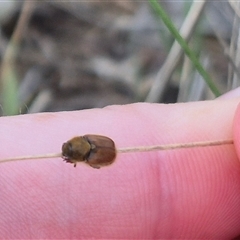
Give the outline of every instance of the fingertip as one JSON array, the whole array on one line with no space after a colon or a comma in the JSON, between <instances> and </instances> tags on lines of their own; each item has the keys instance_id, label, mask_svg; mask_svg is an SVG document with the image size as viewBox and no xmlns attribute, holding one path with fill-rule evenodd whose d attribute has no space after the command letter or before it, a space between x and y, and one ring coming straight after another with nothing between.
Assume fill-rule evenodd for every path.
<instances>
[{"instance_id":1,"label":"fingertip","mask_svg":"<svg viewBox=\"0 0 240 240\"><path fill-rule=\"evenodd\" d=\"M223 100L227 99L231 99L240 97L240 87L237 88L232 90L224 94L217 98L218 99Z\"/></svg>"},{"instance_id":2,"label":"fingertip","mask_svg":"<svg viewBox=\"0 0 240 240\"><path fill-rule=\"evenodd\" d=\"M239 103L236 110L234 118L233 127L233 133L234 143L236 151L238 158L239 160L240 158L240 103Z\"/></svg>"}]
</instances>

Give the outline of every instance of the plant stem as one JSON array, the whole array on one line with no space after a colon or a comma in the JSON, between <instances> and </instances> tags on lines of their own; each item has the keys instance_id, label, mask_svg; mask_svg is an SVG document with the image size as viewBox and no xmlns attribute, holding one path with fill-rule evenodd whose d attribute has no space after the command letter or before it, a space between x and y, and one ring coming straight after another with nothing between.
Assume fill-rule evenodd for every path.
<instances>
[{"instance_id":1,"label":"plant stem","mask_svg":"<svg viewBox=\"0 0 240 240\"><path fill-rule=\"evenodd\" d=\"M186 143L174 144L161 145L149 146L133 147L125 148L121 148L116 151L120 153L137 152L143 152L154 151L165 150L182 149L189 148L204 147L215 146L224 145L233 144L233 140L219 140L215 141L211 141L195 142Z\"/></svg>"},{"instance_id":2,"label":"plant stem","mask_svg":"<svg viewBox=\"0 0 240 240\"><path fill-rule=\"evenodd\" d=\"M159 151L164 150L183 149L187 148L206 147L214 146L227 145L233 144L233 140L229 139L230 140L222 140L210 141L192 142L188 143L170 144L161 145L147 146L129 147L116 149L117 153L121 153L140 152ZM0 159L0 163L17 161L28 160L54 158L62 157L62 153L54 153L50 154L37 155L21 156L17 157L2 159Z\"/></svg>"}]
</instances>

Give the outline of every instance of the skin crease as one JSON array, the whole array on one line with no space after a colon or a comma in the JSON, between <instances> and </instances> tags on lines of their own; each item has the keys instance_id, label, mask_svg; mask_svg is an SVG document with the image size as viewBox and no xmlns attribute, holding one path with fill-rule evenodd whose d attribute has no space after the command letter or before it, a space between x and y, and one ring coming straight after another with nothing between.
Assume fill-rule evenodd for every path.
<instances>
[{"instance_id":1,"label":"skin crease","mask_svg":"<svg viewBox=\"0 0 240 240\"><path fill-rule=\"evenodd\" d=\"M67 164L60 159L32 160L0 164L0 236L5 239L76 238L87 239L91 238L154 239L232 239L240 235L240 164L239 160L240 152L240 109L239 104L240 98L230 99L217 99L219 100L192 103L167 105L155 104L136 104L121 106L112 106L102 109L55 113L48 113L0 118L0 140L1 146L0 159L15 156L59 152L63 143L75 136L87 134L98 134L108 136L114 140L118 148L134 146L178 143L196 141L230 139L234 137L235 145L141 153L132 153L118 154L115 164L95 170L83 163L74 168L72 164Z\"/></svg>"}]
</instances>

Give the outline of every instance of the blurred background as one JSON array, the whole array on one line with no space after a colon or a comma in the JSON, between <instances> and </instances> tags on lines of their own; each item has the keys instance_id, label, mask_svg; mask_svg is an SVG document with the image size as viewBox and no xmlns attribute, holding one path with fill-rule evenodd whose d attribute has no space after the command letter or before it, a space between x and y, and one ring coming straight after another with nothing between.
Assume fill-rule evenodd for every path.
<instances>
[{"instance_id":1,"label":"blurred background","mask_svg":"<svg viewBox=\"0 0 240 240\"><path fill-rule=\"evenodd\" d=\"M129 1L113 0L108 1L0 1L0 116L51 111L64 111L94 108L115 104L124 104L136 102L150 102L169 103L195 101L210 99L214 99L217 94L213 93L179 45L175 42L176 40L154 9L150 1ZM240 44L239 30L240 5L238 1L184 1L158 1L180 33L188 41L189 46L211 78L212 82L221 94L239 86L240 71L239 66L240 56L238 48Z\"/></svg>"}]
</instances>

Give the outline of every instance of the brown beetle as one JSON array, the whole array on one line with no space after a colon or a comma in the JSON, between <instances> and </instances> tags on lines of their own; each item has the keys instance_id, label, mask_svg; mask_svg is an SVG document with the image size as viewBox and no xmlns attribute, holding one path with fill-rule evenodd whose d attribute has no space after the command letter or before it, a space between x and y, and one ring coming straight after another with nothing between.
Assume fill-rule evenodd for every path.
<instances>
[{"instance_id":1,"label":"brown beetle","mask_svg":"<svg viewBox=\"0 0 240 240\"><path fill-rule=\"evenodd\" d=\"M76 167L77 162L81 162L83 161L90 165L91 167L100 169L98 168L109 165L113 163L116 157L116 150L115 145L113 140L107 137L99 135L86 135L82 136L75 137L68 141L62 145L62 156L65 162L74 163L74 167Z\"/></svg>"}]
</instances>

